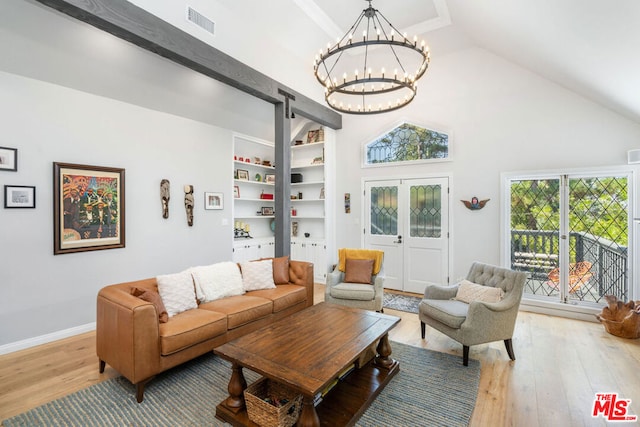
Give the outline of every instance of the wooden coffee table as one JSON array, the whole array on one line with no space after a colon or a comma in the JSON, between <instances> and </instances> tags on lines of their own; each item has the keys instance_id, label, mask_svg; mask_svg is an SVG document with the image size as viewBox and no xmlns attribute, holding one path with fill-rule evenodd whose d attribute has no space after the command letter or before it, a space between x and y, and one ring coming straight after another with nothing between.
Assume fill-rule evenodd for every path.
<instances>
[{"instance_id":1,"label":"wooden coffee table","mask_svg":"<svg viewBox=\"0 0 640 427\"><path fill-rule=\"evenodd\" d=\"M254 426L247 416L243 393L247 386L242 369L247 368L288 387L303 395L303 406L297 426L352 426L399 369L399 363L391 358L391 349L387 334L401 319L397 317L325 303L321 303L216 348L214 353L232 362L231 378L228 386L229 396L216 407L216 417L235 426ZM335 385L316 406L317 397L331 385L352 363L357 365L360 356L377 343L377 355L363 366L357 367Z\"/></svg>"}]
</instances>

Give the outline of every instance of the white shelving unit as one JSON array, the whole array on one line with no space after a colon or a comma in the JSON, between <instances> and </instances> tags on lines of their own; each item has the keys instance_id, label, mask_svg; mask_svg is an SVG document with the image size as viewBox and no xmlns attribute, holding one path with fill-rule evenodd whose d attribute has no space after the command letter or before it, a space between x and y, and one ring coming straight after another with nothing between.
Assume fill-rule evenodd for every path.
<instances>
[{"instance_id":1,"label":"white shelving unit","mask_svg":"<svg viewBox=\"0 0 640 427\"><path fill-rule=\"evenodd\" d=\"M330 213L332 186L326 179L331 161L327 154L331 154L335 136L332 130L325 130L325 140L306 144L308 131L318 129L319 125L304 119L298 125L297 130L292 130L291 163L291 174L302 174L302 182L291 183L291 259L306 261L314 263L315 281L324 283L329 269L329 250L335 252L333 232L334 228ZM244 135L234 134L234 184L240 197L234 197L233 209L234 227L248 231L252 238L234 237L234 261L238 262L265 257L274 256L274 233L272 229L275 217L269 214L274 207L274 199L262 199L260 194L274 194L275 187L273 183L266 180L266 175L275 175L275 167L261 164L266 160L273 164L275 151L273 143Z\"/></svg>"}]
</instances>

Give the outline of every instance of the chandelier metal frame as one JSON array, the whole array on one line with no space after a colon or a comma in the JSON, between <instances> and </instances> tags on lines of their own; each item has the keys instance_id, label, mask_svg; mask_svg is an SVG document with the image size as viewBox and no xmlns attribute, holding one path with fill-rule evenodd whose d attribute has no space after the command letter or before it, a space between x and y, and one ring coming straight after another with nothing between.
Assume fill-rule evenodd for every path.
<instances>
[{"instance_id":1,"label":"chandelier metal frame","mask_svg":"<svg viewBox=\"0 0 640 427\"><path fill-rule=\"evenodd\" d=\"M386 17L371 5L372 0L365 0L369 3L346 33L333 44L329 43L326 49L321 49L314 62L314 74L319 83L325 87L325 100L330 107L340 112L350 114L374 114L392 111L404 107L414 99L417 92L416 81L424 75L430 62L430 52L424 41L419 45L416 36L412 41L408 39L406 33L402 36ZM340 78L333 74L343 54L354 49L364 49L364 64L362 77L357 69L351 79L346 72ZM388 48L395 63L390 63L395 72L386 72L384 68L374 73L368 63L370 48ZM398 56L400 49L414 52L421 56L419 67L413 72L406 70ZM369 101L372 96L389 95L384 106L381 102L373 106ZM365 28L362 32L362 40L354 41L354 32L364 23L366 18ZM398 90L406 92L405 97L392 99ZM339 55L331 65L328 60ZM346 101L338 100L339 96ZM354 99L353 103L348 101Z\"/></svg>"}]
</instances>

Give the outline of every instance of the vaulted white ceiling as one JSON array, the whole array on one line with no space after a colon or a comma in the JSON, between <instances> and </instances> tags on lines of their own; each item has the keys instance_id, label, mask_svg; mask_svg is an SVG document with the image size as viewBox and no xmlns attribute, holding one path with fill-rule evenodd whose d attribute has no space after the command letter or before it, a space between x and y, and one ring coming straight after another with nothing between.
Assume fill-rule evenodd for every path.
<instances>
[{"instance_id":1,"label":"vaulted white ceiling","mask_svg":"<svg viewBox=\"0 0 640 427\"><path fill-rule=\"evenodd\" d=\"M373 0L373 6L385 15L400 30L427 40L432 51L432 63L441 57L455 51L475 47L483 48L625 116L640 123L640 0L626 0ZM311 64L316 51L328 42L345 33L359 14L368 4L366 0L289 0L267 1L245 0L184 0L160 3L155 0L129 0L278 80L276 63L266 70L262 68L267 59L289 58L280 62L289 75L311 75ZM207 35L183 19L187 4L216 22L216 36Z\"/></svg>"}]
</instances>

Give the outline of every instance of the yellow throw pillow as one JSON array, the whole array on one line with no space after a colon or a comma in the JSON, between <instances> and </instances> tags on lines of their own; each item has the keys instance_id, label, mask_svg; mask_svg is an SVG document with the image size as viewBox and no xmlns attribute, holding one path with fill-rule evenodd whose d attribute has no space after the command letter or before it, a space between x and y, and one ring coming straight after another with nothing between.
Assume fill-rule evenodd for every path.
<instances>
[{"instance_id":1,"label":"yellow throw pillow","mask_svg":"<svg viewBox=\"0 0 640 427\"><path fill-rule=\"evenodd\" d=\"M455 299L464 302L468 304L474 301L479 301L491 303L498 302L504 297L504 291L500 288L480 285L466 280L460 282Z\"/></svg>"}]
</instances>

